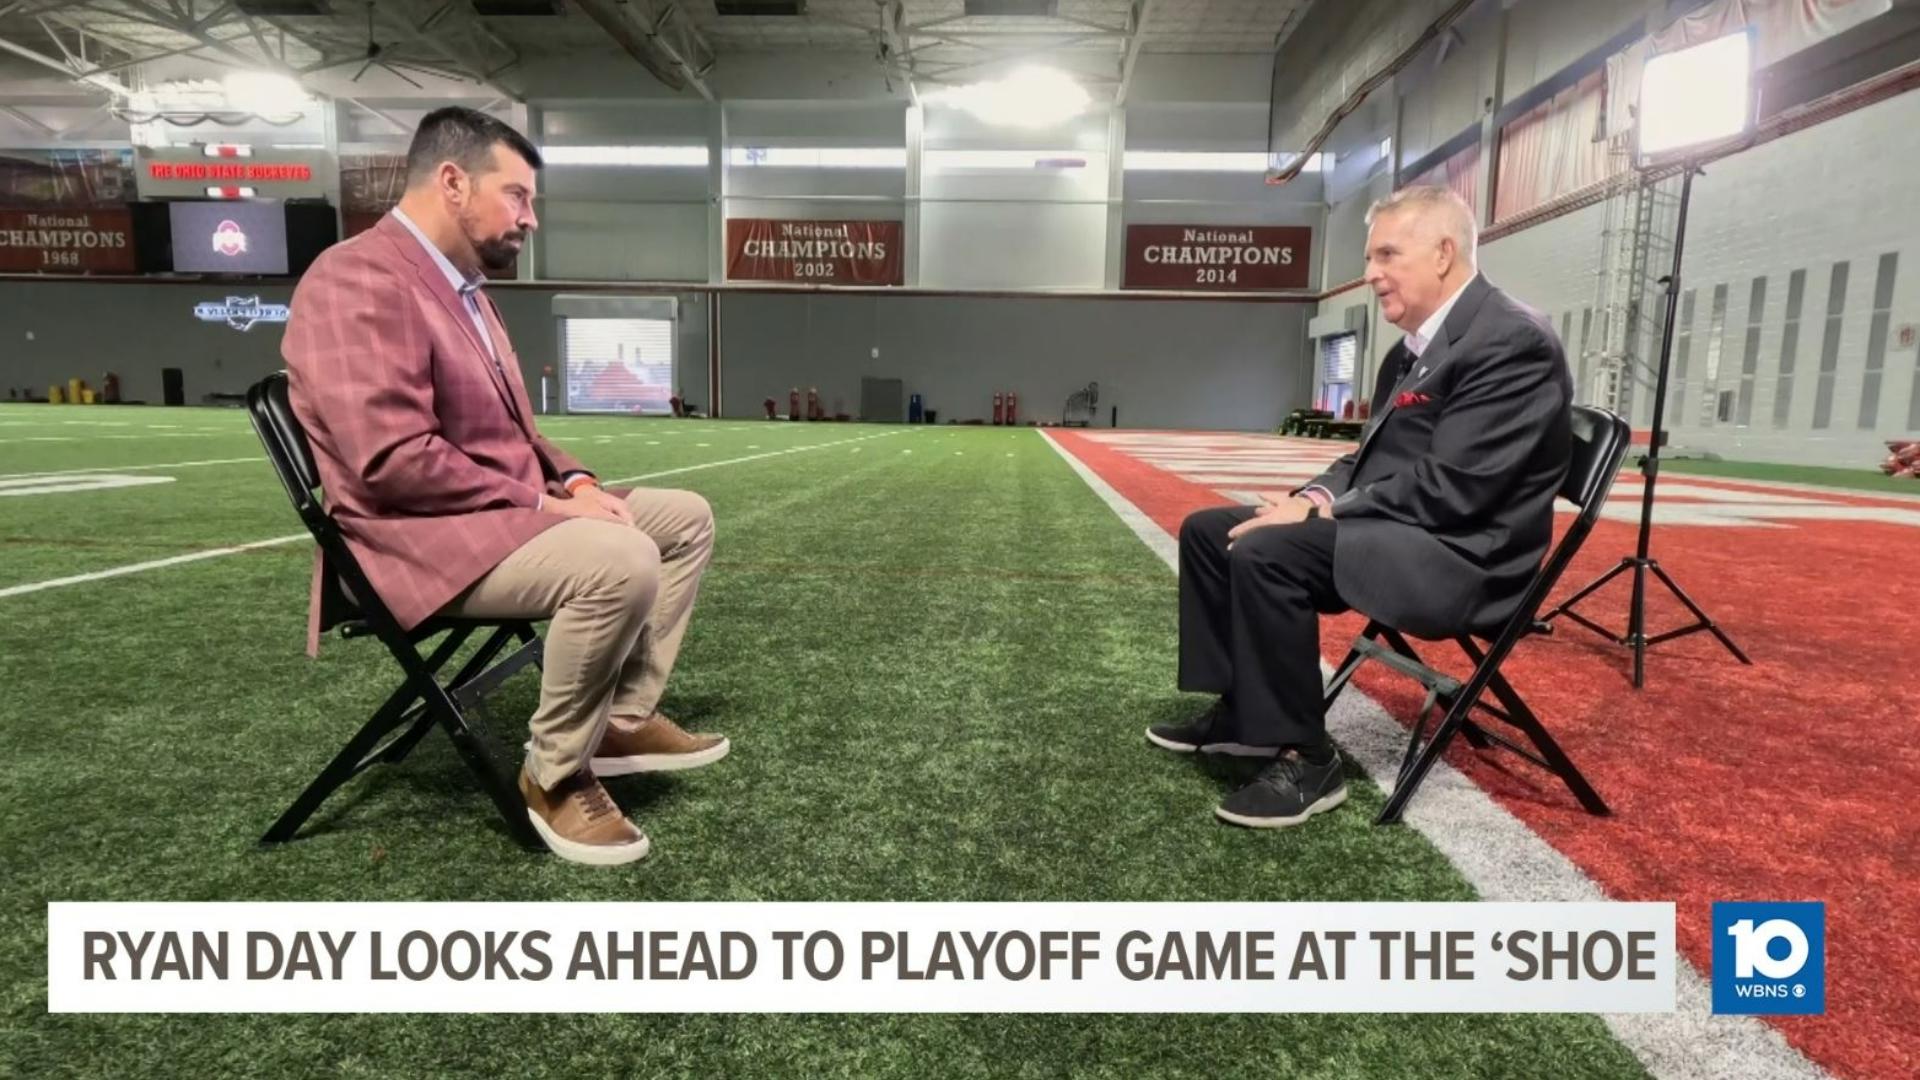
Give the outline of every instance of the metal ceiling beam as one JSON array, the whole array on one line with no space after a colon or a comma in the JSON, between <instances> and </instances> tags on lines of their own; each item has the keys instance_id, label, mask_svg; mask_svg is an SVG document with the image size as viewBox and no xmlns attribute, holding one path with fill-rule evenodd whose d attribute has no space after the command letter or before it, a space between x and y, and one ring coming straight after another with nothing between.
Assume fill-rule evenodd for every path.
<instances>
[{"instance_id":1,"label":"metal ceiling beam","mask_svg":"<svg viewBox=\"0 0 1920 1080\"><path fill-rule=\"evenodd\" d=\"M717 55L711 46L681 11L675 0L669 0L656 11L653 0L630 0L629 9L651 40L671 61L679 65L689 83L709 101L718 100L704 81L705 74L711 70ZM668 39L668 34L677 37L677 42ZM704 57L704 63L694 63Z\"/></svg>"},{"instance_id":2,"label":"metal ceiling beam","mask_svg":"<svg viewBox=\"0 0 1920 1080\"><path fill-rule=\"evenodd\" d=\"M1124 106L1137 66L1138 59L1144 42L1143 30L1150 15L1154 0L1135 0L1130 10L1129 27L1120 67L1120 75L1114 102L1115 106Z\"/></svg>"},{"instance_id":3,"label":"metal ceiling beam","mask_svg":"<svg viewBox=\"0 0 1920 1080\"><path fill-rule=\"evenodd\" d=\"M397 131L403 134L412 134L413 126L409 125L385 111L356 98L343 98L346 103L370 114L393 126Z\"/></svg>"},{"instance_id":4,"label":"metal ceiling beam","mask_svg":"<svg viewBox=\"0 0 1920 1080\"><path fill-rule=\"evenodd\" d=\"M1118 27L1096 21L1070 16L1056 15L1052 17L1059 21L1106 32L1121 36L1128 34L1128 28L1124 26Z\"/></svg>"},{"instance_id":5,"label":"metal ceiling beam","mask_svg":"<svg viewBox=\"0 0 1920 1080\"><path fill-rule=\"evenodd\" d=\"M9 105L0 105L0 114L4 114L23 124L39 131L44 135L55 136L59 134L58 130L48 125L19 109Z\"/></svg>"},{"instance_id":6,"label":"metal ceiling beam","mask_svg":"<svg viewBox=\"0 0 1920 1080\"><path fill-rule=\"evenodd\" d=\"M959 14L942 17L905 27L904 32L911 34L916 34L927 29L960 21L969 17L964 14Z\"/></svg>"},{"instance_id":7,"label":"metal ceiling beam","mask_svg":"<svg viewBox=\"0 0 1920 1080\"><path fill-rule=\"evenodd\" d=\"M447 32L442 30L429 34L429 27L414 22L411 16L389 4L371 5L374 13L407 37L439 54L476 82L496 94L517 101L522 100L522 95L494 81L494 76L517 64L520 59L517 52L502 44L509 58L507 62L495 65L484 54L477 59L464 55L447 42ZM438 24L447 15L469 10L450 1L428 16L429 24ZM471 29L470 24L461 21L462 29Z\"/></svg>"},{"instance_id":8,"label":"metal ceiling beam","mask_svg":"<svg viewBox=\"0 0 1920 1080\"><path fill-rule=\"evenodd\" d=\"M1091 35L1086 38L1069 38L1043 45L1028 48L1005 51L989 51L986 55L962 61L953 61L953 66L947 71L974 69L1012 61L1046 53L1061 48L1081 43L1085 40L1094 40L1098 37Z\"/></svg>"},{"instance_id":9,"label":"metal ceiling beam","mask_svg":"<svg viewBox=\"0 0 1920 1080\"><path fill-rule=\"evenodd\" d=\"M937 34L925 34L924 36L952 39L1007 39L1020 40L1053 37L1097 38L1123 38L1128 36L1126 30L1093 24L1083 24L1084 28L1069 29L1063 28L1039 28L1028 30L982 30L946 29Z\"/></svg>"},{"instance_id":10,"label":"metal ceiling beam","mask_svg":"<svg viewBox=\"0 0 1920 1080\"><path fill-rule=\"evenodd\" d=\"M71 67L78 69L85 67L83 59L75 54L49 24L44 16L36 16L35 21L60 51L65 62ZM82 39L82 50L84 53L84 39Z\"/></svg>"},{"instance_id":11,"label":"metal ceiling beam","mask_svg":"<svg viewBox=\"0 0 1920 1080\"><path fill-rule=\"evenodd\" d=\"M67 77L105 91L120 99L131 94L127 87L112 78L91 70L79 71L58 60L37 51L4 38L0 38L0 50L60 73Z\"/></svg>"},{"instance_id":12,"label":"metal ceiling beam","mask_svg":"<svg viewBox=\"0 0 1920 1080\"><path fill-rule=\"evenodd\" d=\"M913 46L910 35L905 29L904 5L902 0L887 0L880 5L879 14L883 46L890 57L895 57L904 67L903 76L907 87L909 100L914 107L920 105L920 97L915 81L915 67Z\"/></svg>"},{"instance_id":13,"label":"metal ceiling beam","mask_svg":"<svg viewBox=\"0 0 1920 1080\"><path fill-rule=\"evenodd\" d=\"M213 36L211 30L225 24L217 21L172 18L147 0L119 0L130 7L148 13L155 25L199 42L204 46L246 64L262 67L295 79L308 93L318 93L301 81L299 72L268 54L256 56L241 50L227 41ZM223 4L213 15L220 20L233 10L232 4Z\"/></svg>"},{"instance_id":14,"label":"metal ceiling beam","mask_svg":"<svg viewBox=\"0 0 1920 1080\"><path fill-rule=\"evenodd\" d=\"M100 69L104 71L117 71L153 60L176 55L188 55L197 60L238 70L254 70L258 64L236 60L230 57L206 55L204 44L197 41L183 47L163 48L147 43L124 38L88 27L65 14L49 14L48 18L125 54L129 59ZM143 20L139 20L145 25L153 25Z\"/></svg>"},{"instance_id":15,"label":"metal ceiling beam","mask_svg":"<svg viewBox=\"0 0 1920 1080\"><path fill-rule=\"evenodd\" d=\"M657 15L648 0L624 3L613 0L574 0L575 5L606 32L613 41L670 89L679 90L690 86L709 102L718 99L703 77L712 64L697 68L661 31L670 28L669 20L685 22L684 17ZM688 48L688 38L682 37L681 49ZM668 10L678 12L670 5Z\"/></svg>"}]
</instances>

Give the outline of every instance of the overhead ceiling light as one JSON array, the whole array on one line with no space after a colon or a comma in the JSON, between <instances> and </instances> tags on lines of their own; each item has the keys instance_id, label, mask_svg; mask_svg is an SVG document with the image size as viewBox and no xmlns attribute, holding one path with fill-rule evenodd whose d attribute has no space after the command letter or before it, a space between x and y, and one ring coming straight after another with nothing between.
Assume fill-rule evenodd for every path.
<instances>
[{"instance_id":1,"label":"overhead ceiling light","mask_svg":"<svg viewBox=\"0 0 1920 1080\"><path fill-rule=\"evenodd\" d=\"M282 74L262 72L234 72L222 81L229 108L262 116L298 115L312 105L312 99L294 79Z\"/></svg>"},{"instance_id":2,"label":"overhead ceiling light","mask_svg":"<svg viewBox=\"0 0 1920 1080\"><path fill-rule=\"evenodd\" d=\"M1040 128L1056 125L1083 113L1092 101L1087 91L1065 73L1046 67L1023 67L998 80L974 83L927 95L931 102L962 108L989 123L1008 127Z\"/></svg>"}]
</instances>

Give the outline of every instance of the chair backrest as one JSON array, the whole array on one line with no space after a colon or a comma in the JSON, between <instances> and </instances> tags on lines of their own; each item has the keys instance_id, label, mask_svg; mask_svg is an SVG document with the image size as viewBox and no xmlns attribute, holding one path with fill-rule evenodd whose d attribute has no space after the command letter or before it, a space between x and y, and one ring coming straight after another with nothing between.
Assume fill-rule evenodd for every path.
<instances>
[{"instance_id":1,"label":"chair backrest","mask_svg":"<svg viewBox=\"0 0 1920 1080\"><path fill-rule=\"evenodd\" d=\"M1583 518L1595 518L1629 449L1632 431L1626 421L1610 411L1598 407L1576 405L1572 407L1571 426L1573 447L1568 471L1559 491L1559 495L1579 507Z\"/></svg>"},{"instance_id":2,"label":"chair backrest","mask_svg":"<svg viewBox=\"0 0 1920 1080\"><path fill-rule=\"evenodd\" d=\"M319 495L320 481L305 432L291 406L288 376L283 371L272 373L248 389L246 401L250 421L299 516L317 536L328 523Z\"/></svg>"},{"instance_id":3,"label":"chair backrest","mask_svg":"<svg viewBox=\"0 0 1920 1080\"><path fill-rule=\"evenodd\" d=\"M1540 607L1585 541L1597 521L1615 477L1631 445L1631 428L1624 419L1603 408L1577 405L1571 408L1572 450L1569 467L1558 494L1578 507L1578 514L1558 543L1554 545L1525 593L1518 609L1492 637L1496 641L1492 653L1502 657L1529 631Z\"/></svg>"},{"instance_id":4,"label":"chair backrest","mask_svg":"<svg viewBox=\"0 0 1920 1080\"><path fill-rule=\"evenodd\" d=\"M303 426L291 406L289 382L285 371L272 373L248 389L246 399L249 418L297 513L315 539L322 556L320 623L322 631L366 617L392 621L383 607L363 605L357 598L376 595L323 504L320 479Z\"/></svg>"}]
</instances>

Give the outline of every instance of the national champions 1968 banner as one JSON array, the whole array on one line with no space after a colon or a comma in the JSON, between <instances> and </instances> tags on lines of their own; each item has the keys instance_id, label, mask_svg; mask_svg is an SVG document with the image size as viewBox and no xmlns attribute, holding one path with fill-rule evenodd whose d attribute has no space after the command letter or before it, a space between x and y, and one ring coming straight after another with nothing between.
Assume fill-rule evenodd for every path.
<instances>
[{"instance_id":1,"label":"national champions 1968 banner","mask_svg":"<svg viewBox=\"0 0 1920 1080\"><path fill-rule=\"evenodd\" d=\"M841 285L903 285L903 226L901 221L836 221L733 218L727 221L727 279L732 280L770 281Z\"/></svg>"},{"instance_id":2,"label":"national champions 1968 banner","mask_svg":"<svg viewBox=\"0 0 1920 1080\"><path fill-rule=\"evenodd\" d=\"M50 207L30 209L0 209L0 272L39 273L132 273L136 270L130 213L125 209L66 209Z\"/></svg>"}]
</instances>

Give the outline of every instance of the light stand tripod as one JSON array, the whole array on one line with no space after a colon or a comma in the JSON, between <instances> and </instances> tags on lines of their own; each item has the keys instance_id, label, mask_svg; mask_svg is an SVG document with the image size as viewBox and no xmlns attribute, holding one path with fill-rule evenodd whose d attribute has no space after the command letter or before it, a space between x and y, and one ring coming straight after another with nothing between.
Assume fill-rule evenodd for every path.
<instances>
[{"instance_id":1,"label":"light stand tripod","mask_svg":"<svg viewBox=\"0 0 1920 1080\"><path fill-rule=\"evenodd\" d=\"M1644 486L1636 552L1543 616L1544 625L1563 615L1609 640L1634 650L1633 687L1640 690L1644 683L1645 653L1652 646L1704 630L1711 632L1738 661L1749 666L1753 662L1656 561L1649 557L1653 510L1661 449L1666 437L1663 427L1672 347L1675 335L1685 232L1693 178L1700 170L1693 160L1682 165L1683 177L1671 269L1667 277L1663 331L1658 366L1652 433L1648 453L1640 460ZM1627 632L1620 636L1573 610L1576 604L1630 570L1633 580ZM1692 614L1696 621L1683 627L1650 636L1646 634L1645 611L1646 577L1650 571Z\"/></svg>"}]
</instances>

